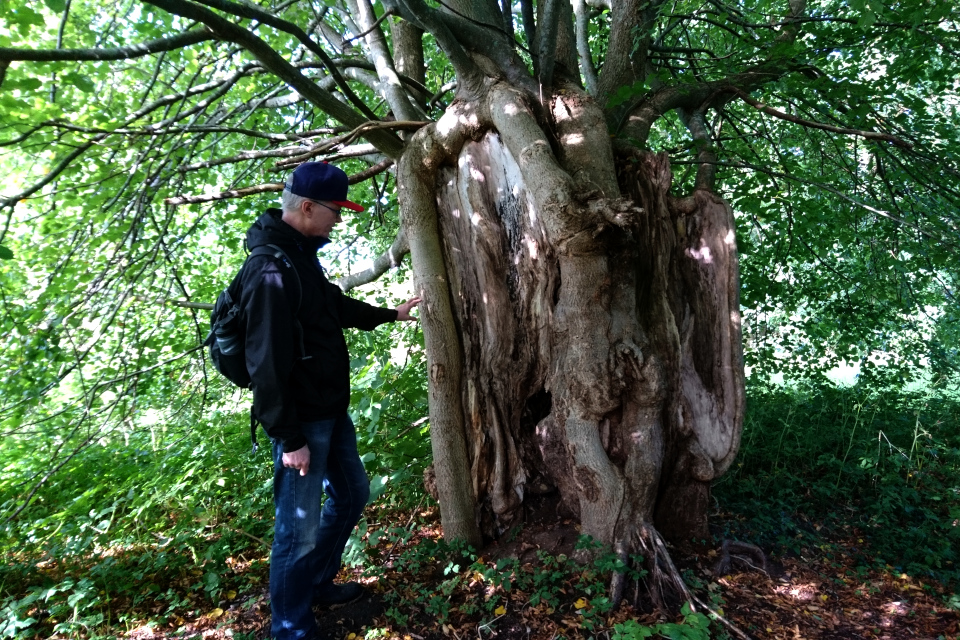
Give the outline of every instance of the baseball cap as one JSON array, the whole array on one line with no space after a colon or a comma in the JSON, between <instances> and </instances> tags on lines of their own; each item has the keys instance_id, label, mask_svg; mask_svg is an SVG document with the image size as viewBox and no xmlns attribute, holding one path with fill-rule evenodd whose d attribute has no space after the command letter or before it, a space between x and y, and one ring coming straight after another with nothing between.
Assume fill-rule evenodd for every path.
<instances>
[{"instance_id":1,"label":"baseball cap","mask_svg":"<svg viewBox=\"0 0 960 640\"><path fill-rule=\"evenodd\" d=\"M339 168L325 162L307 162L298 166L288 178L284 188L294 194L311 200L326 201L357 212L364 211L363 207L347 199L349 184L347 174Z\"/></svg>"}]
</instances>

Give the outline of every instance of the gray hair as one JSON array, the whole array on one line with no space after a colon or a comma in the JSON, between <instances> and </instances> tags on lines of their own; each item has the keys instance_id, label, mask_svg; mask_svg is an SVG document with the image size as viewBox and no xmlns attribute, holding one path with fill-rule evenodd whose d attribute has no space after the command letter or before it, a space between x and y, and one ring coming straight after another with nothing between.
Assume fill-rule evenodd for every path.
<instances>
[{"instance_id":1,"label":"gray hair","mask_svg":"<svg viewBox=\"0 0 960 640\"><path fill-rule=\"evenodd\" d=\"M310 201L310 199L294 194L289 190L285 188L282 193L281 199L282 205L282 211L294 213L299 210L303 202Z\"/></svg>"}]
</instances>

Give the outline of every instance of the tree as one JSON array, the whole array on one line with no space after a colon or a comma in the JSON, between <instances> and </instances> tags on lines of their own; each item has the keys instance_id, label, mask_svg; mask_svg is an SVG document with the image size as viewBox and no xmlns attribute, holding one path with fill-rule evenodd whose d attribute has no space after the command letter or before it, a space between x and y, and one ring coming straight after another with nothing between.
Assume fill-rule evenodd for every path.
<instances>
[{"instance_id":1,"label":"tree","mask_svg":"<svg viewBox=\"0 0 960 640\"><path fill-rule=\"evenodd\" d=\"M98 318L88 343L30 365L47 387L83 362L131 296L196 298L213 290L211 280L185 281L177 244L193 241L212 215L236 222L237 209L198 205L279 191L283 185L261 176L308 160L358 158L367 166L352 176L359 183L393 168L403 224L372 269L343 279L345 289L372 280L410 252L429 362L431 437L445 535L477 543L521 523L528 497L554 491L585 533L622 552L664 557L659 532L672 539L706 538L710 483L728 470L737 453L744 409L741 294L757 318L783 312L824 345L806 363L814 369L839 358L866 358L888 335L882 327L953 298L958 203L956 149L957 9L947 3L662 2L444 0L436 5L419 0L254 3L230 0L129 0L105 16L93 4L47 0L49 12L10 2L0 57L3 145L38 163L15 168L24 185L0 201L7 220L0 240L9 252L27 242L25 227L39 217L44 234L65 231L72 250L49 249L51 263L65 265L79 253L98 266L74 287L51 276L59 299L34 347L64 343L78 308ZM776 358L757 323L754 367L769 370ZM756 265L747 280L739 281L738 241ZM82 224L72 224L56 213L64 206L82 209ZM831 327L829 318L869 319L865 326ZM122 379L138 380L142 352ZM956 356L937 360L949 370Z\"/></svg>"}]
</instances>

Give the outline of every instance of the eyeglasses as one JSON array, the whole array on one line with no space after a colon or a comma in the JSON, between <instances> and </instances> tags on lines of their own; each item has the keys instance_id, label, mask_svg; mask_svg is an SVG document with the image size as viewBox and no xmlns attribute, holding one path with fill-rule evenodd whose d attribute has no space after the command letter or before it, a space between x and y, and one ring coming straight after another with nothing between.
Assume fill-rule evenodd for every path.
<instances>
[{"instance_id":1,"label":"eyeglasses","mask_svg":"<svg viewBox=\"0 0 960 640\"><path fill-rule=\"evenodd\" d=\"M313 203L323 207L334 213L338 218L342 218L342 209L335 209L321 202L313 200L309 201Z\"/></svg>"}]
</instances>

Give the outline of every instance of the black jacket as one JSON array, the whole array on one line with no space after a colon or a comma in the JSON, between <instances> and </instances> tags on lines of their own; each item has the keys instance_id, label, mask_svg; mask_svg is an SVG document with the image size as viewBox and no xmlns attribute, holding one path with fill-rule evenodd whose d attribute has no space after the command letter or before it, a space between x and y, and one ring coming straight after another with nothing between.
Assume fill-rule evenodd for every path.
<instances>
[{"instance_id":1,"label":"black jacket","mask_svg":"<svg viewBox=\"0 0 960 640\"><path fill-rule=\"evenodd\" d=\"M300 423L338 416L347 410L350 396L349 357L343 333L344 328L372 329L381 324L396 320L397 310L375 307L345 296L339 288L328 281L316 256L317 250L329 241L325 238L309 238L282 221L280 209L269 209L247 230L248 249L267 244L280 246L293 263L301 282L302 298L297 316L301 328L305 358L301 357L300 337L293 317L297 307L297 282L290 266L268 254L250 257L241 278L241 307L244 311L246 363L251 377L254 397L254 415L263 425L269 437L282 440L284 452L296 451L307 443L300 430Z\"/></svg>"}]
</instances>

